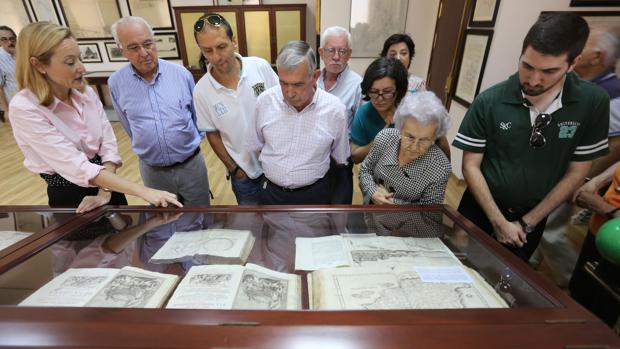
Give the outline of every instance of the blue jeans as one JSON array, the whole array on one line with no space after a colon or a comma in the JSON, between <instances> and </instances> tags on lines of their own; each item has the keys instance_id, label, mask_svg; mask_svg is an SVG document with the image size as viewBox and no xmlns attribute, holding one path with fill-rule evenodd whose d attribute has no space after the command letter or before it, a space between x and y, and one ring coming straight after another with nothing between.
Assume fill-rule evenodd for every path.
<instances>
[{"instance_id":1,"label":"blue jeans","mask_svg":"<svg viewBox=\"0 0 620 349\"><path fill-rule=\"evenodd\" d=\"M259 196L261 180L262 176L260 176L255 179L251 179L247 176L239 180L233 177L232 176L231 181L232 189L235 195L238 205L257 205L259 201Z\"/></svg>"}]
</instances>

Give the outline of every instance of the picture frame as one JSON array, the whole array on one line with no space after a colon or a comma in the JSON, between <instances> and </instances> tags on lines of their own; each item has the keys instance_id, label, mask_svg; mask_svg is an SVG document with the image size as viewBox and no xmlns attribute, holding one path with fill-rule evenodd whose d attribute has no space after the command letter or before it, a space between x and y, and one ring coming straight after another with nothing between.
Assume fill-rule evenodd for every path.
<instances>
[{"instance_id":1,"label":"picture frame","mask_svg":"<svg viewBox=\"0 0 620 349\"><path fill-rule=\"evenodd\" d=\"M262 0L215 0L215 4L213 4L217 6L238 5L260 5L262 4Z\"/></svg>"},{"instance_id":2,"label":"picture frame","mask_svg":"<svg viewBox=\"0 0 620 349\"><path fill-rule=\"evenodd\" d=\"M111 25L121 18L121 11L117 0L93 0L89 1L77 0L58 0L64 21L78 40L85 40L108 39L112 39Z\"/></svg>"},{"instance_id":3,"label":"picture frame","mask_svg":"<svg viewBox=\"0 0 620 349\"><path fill-rule=\"evenodd\" d=\"M620 6L620 0L571 0L570 5L572 7L597 6Z\"/></svg>"},{"instance_id":4,"label":"picture frame","mask_svg":"<svg viewBox=\"0 0 620 349\"><path fill-rule=\"evenodd\" d=\"M465 38L460 49L461 55L460 61L458 65L459 69L456 75L456 81L452 98L464 106L469 107L479 92L493 34L493 30L473 29L468 29L465 34Z\"/></svg>"},{"instance_id":5,"label":"picture frame","mask_svg":"<svg viewBox=\"0 0 620 349\"><path fill-rule=\"evenodd\" d=\"M31 9L34 16L34 21L46 21L57 24L61 25L60 19L60 15L56 6L55 5L53 0L28 0Z\"/></svg>"},{"instance_id":6,"label":"picture frame","mask_svg":"<svg viewBox=\"0 0 620 349\"><path fill-rule=\"evenodd\" d=\"M177 34L176 32L172 32L168 33L155 33L155 42L157 50L158 57L164 59L180 59L180 55Z\"/></svg>"},{"instance_id":7,"label":"picture frame","mask_svg":"<svg viewBox=\"0 0 620 349\"><path fill-rule=\"evenodd\" d=\"M107 54L109 63L110 62L126 62L128 61L122 54L121 50L115 42L104 42L104 44Z\"/></svg>"},{"instance_id":8,"label":"picture frame","mask_svg":"<svg viewBox=\"0 0 620 349\"><path fill-rule=\"evenodd\" d=\"M351 9L349 27L351 35L351 43L354 48L351 58L376 58L381 51L384 40L394 33L401 33L405 32L409 2L408 0L393 0L390 6L387 7L384 0L369 0L365 1L351 1Z\"/></svg>"},{"instance_id":9,"label":"picture frame","mask_svg":"<svg viewBox=\"0 0 620 349\"><path fill-rule=\"evenodd\" d=\"M497 17L500 1L501 0L475 0L471 13L471 16L469 22L469 27L494 27Z\"/></svg>"},{"instance_id":10,"label":"picture frame","mask_svg":"<svg viewBox=\"0 0 620 349\"><path fill-rule=\"evenodd\" d=\"M2 8L2 25L6 25L14 30L17 35L20 32L22 28L32 22L32 19L26 5L26 0L19 1L11 0L0 0L0 8Z\"/></svg>"},{"instance_id":11,"label":"picture frame","mask_svg":"<svg viewBox=\"0 0 620 349\"><path fill-rule=\"evenodd\" d=\"M166 29L174 29L172 14L172 10L170 4L170 0L126 0L130 15L144 18L155 30Z\"/></svg>"},{"instance_id":12,"label":"picture frame","mask_svg":"<svg viewBox=\"0 0 620 349\"><path fill-rule=\"evenodd\" d=\"M79 42L78 45L80 49L82 62L85 63L102 63L103 61L99 47L98 43L83 43Z\"/></svg>"}]
</instances>

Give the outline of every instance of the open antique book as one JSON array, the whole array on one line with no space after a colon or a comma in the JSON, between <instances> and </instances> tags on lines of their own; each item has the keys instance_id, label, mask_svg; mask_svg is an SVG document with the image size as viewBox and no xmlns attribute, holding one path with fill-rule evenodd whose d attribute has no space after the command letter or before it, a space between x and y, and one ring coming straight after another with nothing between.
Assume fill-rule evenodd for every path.
<instances>
[{"instance_id":1,"label":"open antique book","mask_svg":"<svg viewBox=\"0 0 620 349\"><path fill-rule=\"evenodd\" d=\"M343 235L336 235L314 238L296 238L295 270L317 270L323 268L346 266L362 266L391 263L407 263L418 266L461 266L460 262L439 238L418 238L410 237L378 236L374 234L347 234Z\"/></svg>"},{"instance_id":2,"label":"open antique book","mask_svg":"<svg viewBox=\"0 0 620 349\"><path fill-rule=\"evenodd\" d=\"M192 261L198 264L245 264L252 249L255 239L251 232L247 230L215 229L208 229L206 230L184 232L176 232L168 240L153 256L150 260L151 263L166 263Z\"/></svg>"},{"instance_id":3,"label":"open antique book","mask_svg":"<svg viewBox=\"0 0 620 349\"><path fill-rule=\"evenodd\" d=\"M275 310L302 309L300 275L277 272L249 263L245 267L236 265L213 265L193 266L180 283L167 304L166 308L217 309L256 309Z\"/></svg>"},{"instance_id":4,"label":"open antique book","mask_svg":"<svg viewBox=\"0 0 620 349\"><path fill-rule=\"evenodd\" d=\"M178 276L153 272L133 267L125 267L121 269L105 268L93 268L69 269L46 284L19 304L21 306L67 306L100 307L145 308L158 308L162 306L178 281Z\"/></svg>"},{"instance_id":5,"label":"open antique book","mask_svg":"<svg viewBox=\"0 0 620 349\"><path fill-rule=\"evenodd\" d=\"M378 265L362 267L350 267L323 269L309 273L307 277L310 309L321 310L367 310L390 309L440 309L463 308L503 308L508 306L503 299L473 270L464 266L438 267L414 267L410 265L401 264L399 265Z\"/></svg>"}]
</instances>

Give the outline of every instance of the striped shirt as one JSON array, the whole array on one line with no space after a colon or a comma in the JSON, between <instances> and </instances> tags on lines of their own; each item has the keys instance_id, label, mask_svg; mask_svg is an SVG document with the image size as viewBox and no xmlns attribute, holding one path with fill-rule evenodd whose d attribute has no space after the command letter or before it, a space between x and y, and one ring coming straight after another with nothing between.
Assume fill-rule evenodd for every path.
<instances>
[{"instance_id":1,"label":"striped shirt","mask_svg":"<svg viewBox=\"0 0 620 349\"><path fill-rule=\"evenodd\" d=\"M3 88L8 103L12 98L18 91L18 86L17 82L15 78L15 57L6 52L3 48L0 48L0 87Z\"/></svg>"},{"instance_id":2,"label":"striped shirt","mask_svg":"<svg viewBox=\"0 0 620 349\"><path fill-rule=\"evenodd\" d=\"M109 87L114 107L125 130L132 141L132 148L142 161L151 166L168 166L185 160L192 155L201 143L201 138L196 125L196 117L192 101L192 94L194 83L191 73L182 66L158 59L158 72L152 81L145 80L137 74L131 64L124 67L113 74L109 79Z\"/></svg>"},{"instance_id":3,"label":"striped shirt","mask_svg":"<svg viewBox=\"0 0 620 349\"><path fill-rule=\"evenodd\" d=\"M259 160L267 179L279 186L287 188L298 188L312 184L325 176L330 166L330 156L339 164L346 164L350 151L347 134L347 123L344 105L334 96L321 89L316 89L311 103L299 112L285 101L280 86L275 86L259 96L256 106L255 128L248 128L248 149L260 151Z\"/></svg>"}]
</instances>

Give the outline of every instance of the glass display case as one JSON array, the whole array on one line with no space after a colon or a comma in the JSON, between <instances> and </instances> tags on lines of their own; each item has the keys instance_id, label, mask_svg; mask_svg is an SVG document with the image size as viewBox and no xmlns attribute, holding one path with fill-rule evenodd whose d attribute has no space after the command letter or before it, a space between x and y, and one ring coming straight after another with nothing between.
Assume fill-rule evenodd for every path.
<instances>
[{"instance_id":1,"label":"glass display case","mask_svg":"<svg viewBox=\"0 0 620 349\"><path fill-rule=\"evenodd\" d=\"M73 346L174 347L287 348L384 348L407 347L416 344L421 347L612 347L620 345L617 336L599 320L448 206L415 207L411 206L308 206L238 207L218 206L203 208L164 209L128 206L124 207L104 207L85 215L64 217L37 233L38 238L22 242L9 255L0 253L0 302L4 305L0 314L0 346ZM184 276L192 266L210 264L210 257L153 263L153 256L175 233L196 231L206 229L227 229L251 232L254 240L246 261L274 271L299 275L302 304L300 310L252 310L99 308L81 307L21 307L17 304L54 278L70 268L120 268L131 266L149 271ZM452 296L441 292L424 294L432 301L418 304L417 309L372 310L373 306L365 305L357 310L311 310L307 271L296 270L296 238L318 238L333 235L357 238L371 236L430 238L441 242L460 265L470 270L501 299L503 307L491 308L446 309L467 305L469 294L458 292L456 306L447 301ZM383 294L387 303L393 304L394 292ZM38 210L48 217L61 212ZM24 212L10 212L0 207L0 211L19 216ZM432 254L425 254L429 259L440 258ZM384 258L365 255L366 259Z\"/></svg>"}]
</instances>

